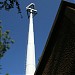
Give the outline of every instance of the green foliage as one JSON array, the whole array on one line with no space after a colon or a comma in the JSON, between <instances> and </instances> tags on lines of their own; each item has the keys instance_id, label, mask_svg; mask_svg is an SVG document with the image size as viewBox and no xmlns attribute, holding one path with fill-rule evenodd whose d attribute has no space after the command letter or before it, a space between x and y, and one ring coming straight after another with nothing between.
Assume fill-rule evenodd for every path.
<instances>
[{"instance_id":1,"label":"green foliage","mask_svg":"<svg viewBox=\"0 0 75 75\"><path fill-rule=\"evenodd\" d=\"M3 57L5 52L9 49L10 49L10 44L12 43L13 45L14 41L14 39L13 41L9 35L9 32L11 31L8 30L3 33L2 30L2 26L0 26L0 59Z\"/></svg>"},{"instance_id":2,"label":"green foliage","mask_svg":"<svg viewBox=\"0 0 75 75\"><path fill-rule=\"evenodd\" d=\"M20 13L22 19L21 11L20 6L20 5L18 1L19 0L4 0L2 3L0 0L0 11L3 7L6 11L8 11L13 8L14 8L14 4L16 4L16 8L18 9L18 13Z\"/></svg>"}]
</instances>

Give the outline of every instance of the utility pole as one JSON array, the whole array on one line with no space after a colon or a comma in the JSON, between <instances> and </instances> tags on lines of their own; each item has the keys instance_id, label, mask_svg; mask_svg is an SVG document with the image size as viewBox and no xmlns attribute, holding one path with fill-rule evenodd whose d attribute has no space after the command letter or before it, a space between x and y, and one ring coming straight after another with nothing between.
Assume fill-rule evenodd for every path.
<instances>
[{"instance_id":1,"label":"utility pole","mask_svg":"<svg viewBox=\"0 0 75 75\"><path fill-rule=\"evenodd\" d=\"M26 64L26 75L34 75L35 69L36 68L35 65L36 67L35 62L35 47L34 40L34 36L33 23L33 17L36 15L37 11L36 9L35 11L35 5L36 4L32 3L26 7L27 13L29 20L29 27L28 40L27 51Z\"/></svg>"}]
</instances>

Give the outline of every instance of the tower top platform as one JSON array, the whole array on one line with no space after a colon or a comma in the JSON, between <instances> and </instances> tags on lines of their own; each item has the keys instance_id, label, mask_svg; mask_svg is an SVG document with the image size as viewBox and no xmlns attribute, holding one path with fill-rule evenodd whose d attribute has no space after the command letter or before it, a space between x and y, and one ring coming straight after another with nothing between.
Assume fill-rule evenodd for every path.
<instances>
[{"instance_id":1,"label":"tower top platform","mask_svg":"<svg viewBox=\"0 0 75 75\"><path fill-rule=\"evenodd\" d=\"M28 18L31 12L34 16L37 14L37 10L35 10L35 5L36 4L32 3L30 4L26 7Z\"/></svg>"}]
</instances>

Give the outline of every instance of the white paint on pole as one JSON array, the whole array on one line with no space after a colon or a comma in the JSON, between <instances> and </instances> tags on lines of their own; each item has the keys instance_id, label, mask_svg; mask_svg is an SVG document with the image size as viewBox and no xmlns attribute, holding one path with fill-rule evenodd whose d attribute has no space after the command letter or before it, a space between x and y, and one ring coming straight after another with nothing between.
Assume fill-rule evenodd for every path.
<instances>
[{"instance_id":1,"label":"white paint on pole","mask_svg":"<svg viewBox=\"0 0 75 75\"><path fill-rule=\"evenodd\" d=\"M35 5L31 4L26 7L26 8L29 13L29 22L30 20L29 24L29 28L28 39L27 52L26 65L26 75L34 75L35 69L35 50L34 37L33 24L33 16L35 11L31 6L35 7L33 6Z\"/></svg>"}]
</instances>

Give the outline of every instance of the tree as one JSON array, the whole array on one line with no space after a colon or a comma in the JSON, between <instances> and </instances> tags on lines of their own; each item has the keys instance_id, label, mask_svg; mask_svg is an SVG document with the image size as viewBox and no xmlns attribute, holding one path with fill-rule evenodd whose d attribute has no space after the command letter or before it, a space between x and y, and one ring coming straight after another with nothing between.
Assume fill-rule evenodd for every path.
<instances>
[{"instance_id":1,"label":"tree","mask_svg":"<svg viewBox=\"0 0 75 75\"><path fill-rule=\"evenodd\" d=\"M9 35L9 30L6 30L3 34L2 30L2 26L0 26L0 60L2 58L7 50L10 49L10 44L15 42L14 41L14 39L13 41ZM23 17L22 18L20 6L18 0L5 0L3 1L1 2L0 0L0 10L4 9L3 8L7 11L8 11L13 8L14 8L14 4L16 4L16 8L18 9L18 12L21 16L22 19ZM0 65L0 71L2 69ZM8 73L5 75L10 75ZM1 22L0 21L0 23L1 23Z\"/></svg>"},{"instance_id":2,"label":"tree","mask_svg":"<svg viewBox=\"0 0 75 75\"><path fill-rule=\"evenodd\" d=\"M21 15L21 19L22 17L21 12L20 5L18 1L19 0L6 0L3 2L0 1L0 10L4 8L7 12L8 11L13 8L14 8L14 4L16 4L16 8L18 9L18 13Z\"/></svg>"},{"instance_id":3,"label":"tree","mask_svg":"<svg viewBox=\"0 0 75 75\"><path fill-rule=\"evenodd\" d=\"M2 30L2 26L0 26L0 60L2 58L5 52L9 49L10 49L10 44L15 42L14 41L14 39L13 41L9 35L9 30L6 30L3 34Z\"/></svg>"},{"instance_id":4,"label":"tree","mask_svg":"<svg viewBox=\"0 0 75 75\"><path fill-rule=\"evenodd\" d=\"M13 39L12 41L9 35L9 31L8 30L3 33L2 32L2 26L0 26L0 60L2 58L4 54L10 47L10 43L13 43ZM4 8L7 12L8 11L13 8L14 8L14 5L15 3L18 10L18 13L20 13L21 17L22 18L20 6L18 0L4 0L2 3L0 0L0 10Z\"/></svg>"},{"instance_id":5,"label":"tree","mask_svg":"<svg viewBox=\"0 0 75 75\"><path fill-rule=\"evenodd\" d=\"M1 59L4 55L7 50L10 49L10 44L12 43L13 45L14 41L14 39L13 41L9 35L9 30L6 30L3 34L2 30L2 26L0 26L0 61ZM0 70L2 69L1 66L3 65L0 65ZM7 73L6 75L8 75ZM0 72L0 73L1 73L2 72Z\"/></svg>"}]
</instances>

